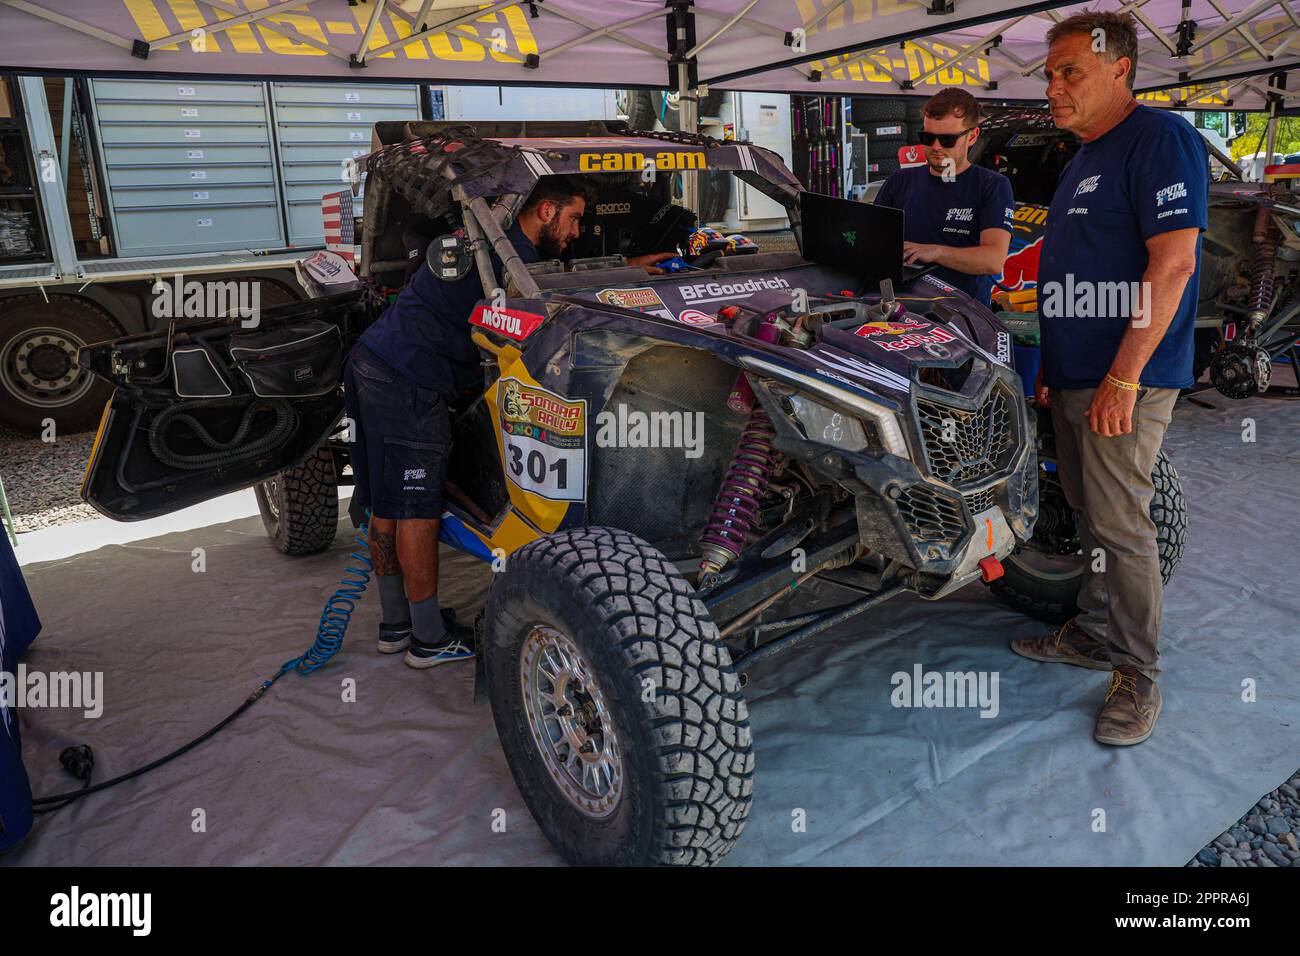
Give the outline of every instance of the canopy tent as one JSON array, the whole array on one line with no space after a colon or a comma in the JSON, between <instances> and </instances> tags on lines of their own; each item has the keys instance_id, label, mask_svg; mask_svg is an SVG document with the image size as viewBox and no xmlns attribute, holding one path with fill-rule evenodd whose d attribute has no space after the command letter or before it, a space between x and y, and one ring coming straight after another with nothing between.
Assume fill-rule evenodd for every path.
<instances>
[{"instance_id":1,"label":"canopy tent","mask_svg":"<svg viewBox=\"0 0 1300 956\"><path fill-rule=\"evenodd\" d=\"M580 0L507 0L469 5L459 0L199 0L0 0L0 68L21 72L233 76L518 85L686 88L701 86L797 93L920 96L957 84L984 98L1032 102L1043 99L1044 34L1051 23L1086 6L1053 0L1017 6L1002 0L616 0L584 5ZM1091 8L1132 10L1143 28L1137 81L1151 102L1185 108L1263 109L1271 92L1296 104L1300 82L1287 82L1286 72L1300 66L1300 18L1287 0L1095 0Z\"/></svg>"}]
</instances>

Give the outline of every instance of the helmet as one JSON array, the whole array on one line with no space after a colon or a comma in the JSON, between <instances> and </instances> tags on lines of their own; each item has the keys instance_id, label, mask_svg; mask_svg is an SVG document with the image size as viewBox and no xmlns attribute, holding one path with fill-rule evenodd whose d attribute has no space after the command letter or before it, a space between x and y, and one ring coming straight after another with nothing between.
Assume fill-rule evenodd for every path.
<instances>
[{"instance_id":1,"label":"helmet","mask_svg":"<svg viewBox=\"0 0 1300 956\"><path fill-rule=\"evenodd\" d=\"M710 227L700 227L691 233L687 241L687 255L696 256L715 250L721 251L725 249L729 240L717 230Z\"/></svg>"},{"instance_id":2,"label":"helmet","mask_svg":"<svg viewBox=\"0 0 1300 956\"><path fill-rule=\"evenodd\" d=\"M733 234L726 237L726 244L723 249L722 255L738 255L755 253L759 251L755 242L740 234Z\"/></svg>"}]
</instances>

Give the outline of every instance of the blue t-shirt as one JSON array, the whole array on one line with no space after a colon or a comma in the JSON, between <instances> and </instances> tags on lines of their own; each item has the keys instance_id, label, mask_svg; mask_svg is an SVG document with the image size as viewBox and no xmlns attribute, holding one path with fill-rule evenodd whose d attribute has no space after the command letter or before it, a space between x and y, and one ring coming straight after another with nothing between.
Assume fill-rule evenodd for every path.
<instances>
[{"instance_id":1,"label":"blue t-shirt","mask_svg":"<svg viewBox=\"0 0 1300 956\"><path fill-rule=\"evenodd\" d=\"M1014 201L1010 181L1002 175L984 167L972 165L949 182L931 173L928 165L896 170L885 181L874 200L875 204L901 209L905 214L905 239L911 242L959 247L979 246L984 229L1001 228L1013 234ZM992 279L938 267L932 274L980 301L987 302Z\"/></svg>"},{"instance_id":2,"label":"blue t-shirt","mask_svg":"<svg viewBox=\"0 0 1300 956\"><path fill-rule=\"evenodd\" d=\"M1095 388L1107 375L1139 301L1143 310L1150 308L1139 286L1149 261L1145 240L1165 232L1194 227L1202 231L1207 227L1208 153L1200 135L1184 118L1140 105L1129 116L1099 138L1084 144L1063 172L1048 212L1038 275L1043 384L1063 388ZM1196 272L1188 281L1174 319L1141 375L1142 386L1180 389L1191 385L1195 315L1199 284L1200 238L1196 247Z\"/></svg>"},{"instance_id":3,"label":"blue t-shirt","mask_svg":"<svg viewBox=\"0 0 1300 956\"><path fill-rule=\"evenodd\" d=\"M407 379L419 386L436 390L451 404L465 391L482 382L478 349L471 340L468 321L475 307L484 297L478 269L474 268L462 279L452 282L441 281L427 266L422 265L388 308L361 336L360 342ZM506 233L524 263L537 262L540 257L537 249L515 222ZM493 253L493 267L499 277L503 266Z\"/></svg>"}]
</instances>

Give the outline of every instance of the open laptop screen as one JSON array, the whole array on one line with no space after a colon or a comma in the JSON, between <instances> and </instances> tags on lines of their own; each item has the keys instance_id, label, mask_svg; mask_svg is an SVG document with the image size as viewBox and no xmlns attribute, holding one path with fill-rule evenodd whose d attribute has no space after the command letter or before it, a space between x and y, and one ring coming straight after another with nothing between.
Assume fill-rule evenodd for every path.
<instances>
[{"instance_id":1,"label":"open laptop screen","mask_svg":"<svg viewBox=\"0 0 1300 956\"><path fill-rule=\"evenodd\" d=\"M808 260L852 274L862 280L862 290L874 290L883 279L890 279L897 288L904 279L903 255L904 215L902 210L805 191L798 194L803 235L803 255Z\"/></svg>"}]
</instances>

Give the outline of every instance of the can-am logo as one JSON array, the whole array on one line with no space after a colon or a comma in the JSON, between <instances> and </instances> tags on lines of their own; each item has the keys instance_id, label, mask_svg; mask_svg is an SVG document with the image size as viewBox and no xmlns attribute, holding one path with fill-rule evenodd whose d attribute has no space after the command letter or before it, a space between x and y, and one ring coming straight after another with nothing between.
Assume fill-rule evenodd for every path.
<instances>
[{"instance_id":1,"label":"can-am logo","mask_svg":"<svg viewBox=\"0 0 1300 956\"><path fill-rule=\"evenodd\" d=\"M513 309L500 309L489 306L478 306L471 317L471 324L493 331L519 341L524 340L540 326L546 317L541 315Z\"/></svg>"},{"instance_id":2,"label":"can-am logo","mask_svg":"<svg viewBox=\"0 0 1300 956\"><path fill-rule=\"evenodd\" d=\"M786 289L790 288L789 282L782 277L757 277L742 282L730 283L711 282L680 286L679 291L683 299L690 302L703 302L746 297L760 291Z\"/></svg>"},{"instance_id":3,"label":"can-am logo","mask_svg":"<svg viewBox=\"0 0 1300 956\"><path fill-rule=\"evenodd\" d=\"M1157 206L1162 206L1167 202L1186 197L1187 193L1184 181L1162 188L1156 192L1156 202Z\"/></svg>"}]
</instances>

